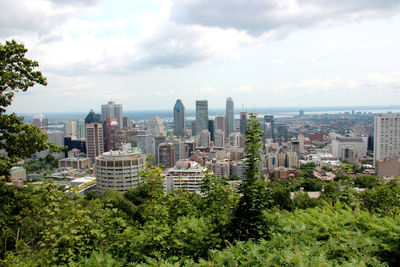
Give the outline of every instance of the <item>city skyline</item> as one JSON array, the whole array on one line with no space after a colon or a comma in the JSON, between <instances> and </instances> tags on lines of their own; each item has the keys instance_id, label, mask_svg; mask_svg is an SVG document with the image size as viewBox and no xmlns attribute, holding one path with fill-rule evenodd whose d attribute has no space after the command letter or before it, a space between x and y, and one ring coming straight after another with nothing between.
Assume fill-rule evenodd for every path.
<instances>
[{"instance_id":1,"label":"city skyline","mask_svg":"<svg viewBox=\"0 0 400 267\"><path fill-rule=\"evenodd\" d=\"M187 1L162 0L141 2L131 1L68 1L39 0L34 2L5 0L0 2L0 42L13 39L24 43L29 51L28 57L37 60L43 73L48 79L48 86L32 88L25 93L18 93L9 111L18 113L35 112L46 112L85 111L105 103L110 99L122 104L126 110L157 109L170 109L169 103L179 98L191 109L196 99L208 99L210 107L222 108L228 96L236 100L236 105L275 107L357 105L394 105L400 96L400 55L397 50L400 45L400 17L399 13L400 1L345 2L321 1L286 1L280 4L275 1Z\"/></svg>"}]
</instances>

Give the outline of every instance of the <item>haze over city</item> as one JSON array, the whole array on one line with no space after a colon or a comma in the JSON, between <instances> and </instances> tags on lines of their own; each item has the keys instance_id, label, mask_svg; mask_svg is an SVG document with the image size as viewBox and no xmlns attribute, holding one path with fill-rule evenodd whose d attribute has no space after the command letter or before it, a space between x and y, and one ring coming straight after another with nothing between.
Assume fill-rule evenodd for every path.
<instances>
[{"instance_id":1,"label":"haze over city","mask_svg":"<svg viewBox=\"0 0 400 267\"><path fill-rule=\"evenodd\" d=\"M236 106L256 107L398 105L400 77L400 31L399 1L250 1L75 1L49 0L27 1L1 0L0 5L0 41L14 39L18 42L23 42L29 50L28 57L37 60L43 73L48 79L48 87L38 86L16 96L14 102L8 111L20 113L43 112L88 111L112 99L124 105L125 110L170 109L177 98L182 99L188 109L194 109L196 99L208 99L210 107L223 108L228 95L235 100Z\"/></svg>"}]
</instances>

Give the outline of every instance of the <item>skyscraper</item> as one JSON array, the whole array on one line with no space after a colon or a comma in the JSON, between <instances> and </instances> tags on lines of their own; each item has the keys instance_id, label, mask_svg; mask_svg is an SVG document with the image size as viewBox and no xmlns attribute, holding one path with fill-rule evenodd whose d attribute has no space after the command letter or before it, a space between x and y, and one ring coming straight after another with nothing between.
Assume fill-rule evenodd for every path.
<instances>
[{"instance_id":1,"label":"skyscraper","mask_svg":"<svg viewBox=\"0 0 400 267\"><path fill-rule=\"evenodd\" d=\"M87 138L86 142L87 150L87 156L93 160L91 161L94 161L96 157L104 153L103 134L103 128L102 124L98 123L92 123L86 125L86 134Z\"/></svg>"},{"instance_id":2,"label":"skyscraper","mask_svg":"<svg viewBox=\"0 0 400 267\"><path fill-rule=\"evenodd\" d=\"M85 120L85 124L94 123L101 123L101 116L100 114L96 114L93 110L90 110L90 111L86 117Z\"/></svg>"},{"instance_id":3,"label":"skyscraper","mask_svg":"<svg viewBox=\"0 0 400 267\"><path fill-rule=\"evenodd\" d=\"M170 143L161 143L159 147L159 161L160 165L164 168L173 168L176 162L175 152L175 148L174 144Z\"/></svg>"},{"instance_id":4,"label":"skyscraper","mask_svg":"<svg viewBox=\"0 0 400 267\"><path fill-rule=\"evenodd\" d=\"M374 165L378 159L379 160L387 158L393 156L400 156L400 114L385 114L379 115L374 118Z\"/></svg>"},{"instance_id":5,"label":"skyscraper","mask_svg":"<svg viewBox=\"0 0 400 267\"><path fill-rule=\"evenodd\" d=\"M70 137L73 139L76 139L77 131L77 126L75 121L71 121L67 122L64 122L64 130L65 136Z\"/></svg>"},{"instance_id":6,"label":"skyscraper","mask_svg":"<svg viewBox=\"0 0 400 267\"><path fill-rule=\"evenodd\" d=\"M200 134L203 130L208 130L208 104L207 100L197 100L196 103L196 134Z\"/></svg>"},{"instance_id":7,"label":"skyscraper","mask_svg":"<svg viewBox=\"0 0 400 267\"><path fill-rule=\"evenodd\" d=\"M121 130L123 127L122 104L116 104L115 102L111 101L109 101L108 104L102 105L101 106L101 119L102 121L106 121L107 118L116 118Z\"/></svg>"},{"instance_id":8,"label":"skyscraper","mask_svg":"<svg viewBox=\"0 0 400 267\"><path fill-rule=\"evenodd\" d=\"M148 125L148 129L152 135L154 137L162 135L165 135L164 125L162 120L158 117L153 117L149 119Z\"/></svg>"},{"instance_id":9,"label":"skyscraper","mask_svg":"<svg viewBox=\"0 0 400 267\"><path fill-rule=\"evenodd\" d=\"M185 108L181 100L179 98L176 102L173 110L174 114L174 135L179 136L184 136L185 134L185 118L186 120Z\"/></svg>"},{"instance_id":10,"label":"skyscraper","mask_svg":"<svg viewBox=\"0 0 400 267\"><path fill-rule=\"evenodd\" d=\"M210 133L210 139L211 141L215 141L215 127L214 120L209 120L208 123L208 130Z\"/></svg>"},{"instance_id":11,"label":"skyscraper","mask_svg":"<svg viewBox=\"0 0 400 267\"><path fill-rule=\"evenodd\" d=\"M225 136L226 136L226 117L224 116L216 116L215 119L215 131L219 129L223 131Z\"/></svg>"},{"instance_id":12,"label":"skyscraper","mask_svg":"<svg viewBox=\"0 0 400 267\"><path fill-rule=\"evenodd\" d=\"M245 133L247 125L247 112L241 112L240 115L240 133L243 134Z\"/></svg>"},{"instance_id":13,"label":"skyscraper","mask_svg":"<svg viewBox=\"0 0 400 267\"><path fill-rule=\"evenodd\" d=\"M232 133L234 132L234 103L231 97L228 97L226 100L226 117L227 129L226 136L228 136Z\"/></svg>"},{"instance_id":14,"label":"skyscraper","mask_svg":"<svg viewBox=\"0 0 400 267\"><path fill-rule=\"evenodd\" d=\"M265 139L273 139L275 136L274 131L275 131L274 127L275 129L274 123L274 119L273 115L265 115L264 118L264 145L265 143Z\"/></svg>"}]
</instances>

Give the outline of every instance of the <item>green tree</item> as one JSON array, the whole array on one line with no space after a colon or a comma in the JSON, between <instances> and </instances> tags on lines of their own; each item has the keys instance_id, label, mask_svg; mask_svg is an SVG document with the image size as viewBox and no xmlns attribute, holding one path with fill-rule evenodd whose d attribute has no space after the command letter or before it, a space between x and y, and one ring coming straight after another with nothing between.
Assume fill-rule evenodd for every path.
<instances>
[{"instance_id":1,"label":"green tree","mask_svg":"<svg viewBox=\"0 0 400 267\"><path fill-rule=\"evenodd\" d=\"M260 152L262 148L262 131L254 113L250 113L245 134L246 140L245 156L246 160L246 171L245 169L246 178L241 185L239 189L241 196L238 206L234 212L232 221L229 228L233 238L235 240L259 239L261 237L268 238L269 229L264 212L266 209L271 207L273 202L271 195L270 189L266 187L266 184L260 171L260 167L261 157Z\"/></svg>"},{"instance_id":2,"label":"green tree","mask_svg":"<svg viewBox=\"0 0 400 267\"><path fill-rule=\"evenodd\" d=\"M13 40L0 45L0 150L4 149L6 153L0 153L0 177L9 178L9 170L19 161L25 157L29 157L36 151L40 151L50 148L51 151L58 151L57 147L53 144L47 142L47 134L41 132L39 128L33 126L28 124L24 124L23 119L15 114L5 114L7 108L11 103L15 93L18 91L25 91L36 84L47 85L46 78L42 76L42 72L33 70L38 66L38 62L26 58L25 55L27 51L23 44L19 44Z\"/></svg>"}]
</instances>

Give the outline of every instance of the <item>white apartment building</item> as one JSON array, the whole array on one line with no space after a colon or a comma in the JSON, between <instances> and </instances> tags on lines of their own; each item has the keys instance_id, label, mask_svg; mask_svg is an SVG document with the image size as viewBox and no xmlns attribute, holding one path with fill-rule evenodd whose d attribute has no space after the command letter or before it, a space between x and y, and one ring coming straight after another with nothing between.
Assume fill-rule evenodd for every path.
<instances>
[{"instance_id":1,"label":"white apartment building","mask_svg":"<svg viewBox=\"0 0 400 267\"><path fill-rule=\"evenodd\" d=\"M166 186L166 193L174 191L172 190L183 189L192 192L200 193L200 187L202 183L202 179L204 178L204 172L207 169L203 167L196 162L188 160L179 160L173 168L167 170L164 174L164 179Z\"/></svg>"},{"instance_id":2,"label":"white apartment building","mask_svg":"<svg viewBox=\"0 0 400 267\"><path fill-rule=\"evenodd\" d=\"M376 116L374 122L374 166L376 161L387 158L393 156L400 156L400 114L388 114L390 113Z\"/></svg>"}]
</instances>

